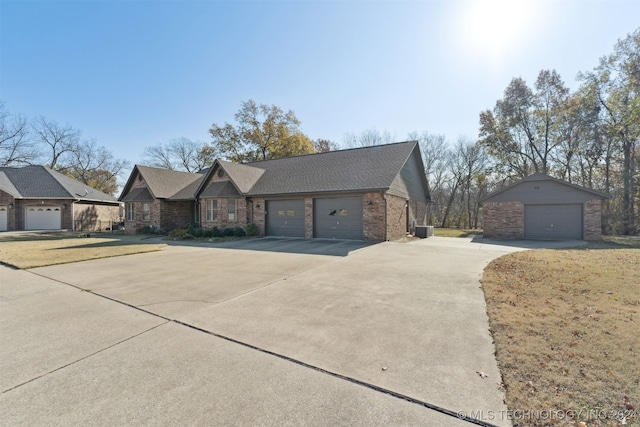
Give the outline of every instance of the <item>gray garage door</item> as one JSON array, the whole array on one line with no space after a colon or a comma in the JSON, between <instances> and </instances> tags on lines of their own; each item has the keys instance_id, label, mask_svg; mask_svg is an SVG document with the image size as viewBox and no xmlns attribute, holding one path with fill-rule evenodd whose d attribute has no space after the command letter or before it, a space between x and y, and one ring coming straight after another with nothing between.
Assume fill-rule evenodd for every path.
<instances>
[{"instance_id":1,"label":"gray garage door","mask_svg":"<svg viewBox=\"0 0 640 427\"><path fill-rule=\"evenodd\" d=\"M294 200L277 200L267 201L266 205L267 215L267 235L272 236L295 237L305 237L305 228L304 199L296 199Z\"/></svg>"},{"instance_id":2,"label":"gray garage door","mask_svg":"<svg viewBox=\"0 0 640 427\"><path fill-rule=\"evenodd\" d=\"M25 230L50 230L61 229L61 206L32 206L26 208L26 223Z\"/></svg>"},{"instance_id":3,"label":"gray garage door","mask_svg":"<svg viewBox=\"0 0 640 427\"><path fill-rule=\"evenodd\" d=\"M363 239L363 216L362 197L355 198L328 198L314 199L314 237L319 238L354 239Z\"/></svg>"},{"instance_id":4,"label":"gray garage door","mask_svg":"<svg viewBox=\"0 0 640 427\"><path fill-rule=\"evenodd\" d=\"M525 205L525 238L532 239L549 239L553 240L572 239L582 239L582 204L563 204L561 205Z\"/></svg>"}]
</instances>

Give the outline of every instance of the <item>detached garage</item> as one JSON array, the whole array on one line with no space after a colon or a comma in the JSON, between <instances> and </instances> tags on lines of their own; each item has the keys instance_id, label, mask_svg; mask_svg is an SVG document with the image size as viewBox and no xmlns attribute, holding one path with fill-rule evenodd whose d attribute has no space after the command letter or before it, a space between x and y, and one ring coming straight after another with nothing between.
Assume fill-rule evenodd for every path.
<instances>
[{"instance_id":1,"label":"detached garage","mask_svg":"<svg viewBox=\"0 0 640 427\"><path fill-rule=\"evenodd\" d=\"M21 167L0 167L0 231L31 230L56 230L67 229L81 231L95 231L109 228L120 219L120 204L114 197L110 196L49 168L42 166L32 165Z\"/></svg>"},{"instance_id":2,"label":"detached garage","mask_svg":"<svg viewBox=\"0 0 640 427\"><path fill-rule=\"evenodd\" d=\"M489 195L482 201L484 237L502 239L573 240L597 240L601 238L601 201L610 197L601 192L553 178L545 174L537 173Z\"/></svg>"}]
</instances>

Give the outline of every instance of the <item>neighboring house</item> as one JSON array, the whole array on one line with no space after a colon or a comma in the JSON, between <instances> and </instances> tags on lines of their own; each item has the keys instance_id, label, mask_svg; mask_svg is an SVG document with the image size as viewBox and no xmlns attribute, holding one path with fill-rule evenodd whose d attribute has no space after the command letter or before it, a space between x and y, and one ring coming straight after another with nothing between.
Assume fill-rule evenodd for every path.
<instances>
[{"instance_id":1,"label":"neighboring house","mask_svg":"<svg viewBox=\"0 0 640 427\"><path fill-rule=\"evenodd\" d=\"M136 166L119 200L126 202L127 215L125 227L130 232L143 225L157 226L167 230L193 223L206 228L243 226L251 222L257 224L259 235L313 238L332 238L374 240L395 240L403 237L417 225L425 225L429 215L430 196L418 142L412 141L400 143L291 157L241 164L217 160L205 173L193 174ZM160 196L156 188L164 190ZM150 212L143 219L145 209Z\"/></svg>"},{"instance_id":2,"label":"neighboring house","mask_svg":"<svg viewBox=\"0 0 640 427\"><path fill-rule=\"evenodd\" d=\"M603 193L557 179L541 173L535 173L482 199L484 237L502 239L531 239L554 240L572 239L597 240L601 238L601 200L611 198Z\"/></svg>"},{"instance_id":3,"label":"neighboring house","mask_svg":"<svg viewBox=\"0 0 640 427\"><path fill-rule=\"evenodd\" d=\"M111 229L121 216L120 204L115 198L44 166L25 166L23 167L0 167L0 231L29 230L51 230L68 229L82 231L90 231Z\"/></svg>"}]
</instances>

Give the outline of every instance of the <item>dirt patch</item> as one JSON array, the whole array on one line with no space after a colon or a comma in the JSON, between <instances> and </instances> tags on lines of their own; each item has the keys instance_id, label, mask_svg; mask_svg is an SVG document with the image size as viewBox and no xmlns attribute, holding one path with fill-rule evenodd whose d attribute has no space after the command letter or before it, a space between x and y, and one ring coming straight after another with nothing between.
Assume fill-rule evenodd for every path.
<instances>
[{"instance_id":1,"label":"dirt patch","mask_svg":"<svg viewBox=\"0 0 640 427\"><path fill-rule=\"evenodd\" d=\"M124 235L91 235L91 237L76 233L52 233L48 234L36 234L20 236L3 237L0 241L0 263L23 269L95 259L161 250L167 244L146 242L144 237Z\"/></svg>"},{"instance_id":2,"label":"dirt patch","mask_svg":"<svg viewBox=\"0 0 640 427\"><path fill-rule=\"evenodd\" d=\"M482 281L490 322L509 409L533 416L514 420L514 426L577 425L640 425L636 409L640 409L640 249L591 249L560 250L539 250L514 253L495 260L486 267ZM541 417L535 415L550 414L555 416Z\"/></svg>"}]
</instances>

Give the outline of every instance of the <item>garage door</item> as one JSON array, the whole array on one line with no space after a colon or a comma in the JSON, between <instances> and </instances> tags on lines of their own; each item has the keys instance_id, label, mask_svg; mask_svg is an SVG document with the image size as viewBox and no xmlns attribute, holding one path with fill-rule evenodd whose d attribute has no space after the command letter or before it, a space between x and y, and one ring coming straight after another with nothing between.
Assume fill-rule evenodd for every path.
<instances>
[{"instance_id":1,"label":"garage door","mask_svg":"<svg viewBox=\"0 0 640 427\"><path fill-rule=\"evenodd\" d=\"M525 238L532 239L548 239L552 240L573 239L582 239L582 204L563 204L561 205L525 205Z\"/></svg>"},{"instance_id":2,"label":"garage door","mask_svg":"<svg viewBox=\"0 0 640 427\"><path fill-rule=\"evenodd\" d=\"M274 200L266 202L267 220L267 235L272 236L295 237L305 237L305 228L304 199L296 199L294 200Z\"/></svg>"},{"instance_id":3,"label":"garage door","mask_svg":"<svg viewBox=\"0 0 640 427\"><path fill-rule=\"evenodd\" d=\"M324 198L314 199L314 237L319 238L354 239L363 239L363 215L362 198Z\"/></svg>"},{"instance_id":4,"label":"garage door","mask_svg":"<svg viewBox=\"0 0 640 427\"><path fill-rule=\"evenodd\" d=\"M7 229L8 214L8 210L7 206L0 206L0 231L6 231Z\"/></svg>"},{"instance_id":5,"label":"garage door","mask_svg":"<svg viewBox=\"0 0 640 427\"><path fill-rule=\"evenodd\" d=\"M50 230L61 229L61 206L33 206L26 208L26 223L25 230Z\"/></svg>"}]
</instances>

